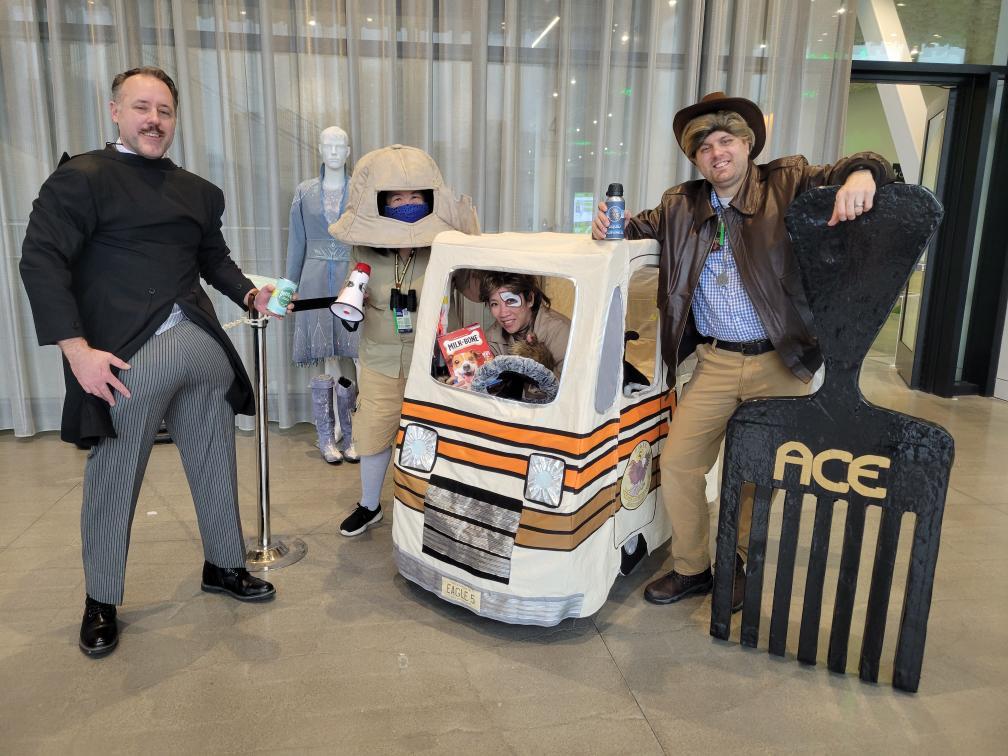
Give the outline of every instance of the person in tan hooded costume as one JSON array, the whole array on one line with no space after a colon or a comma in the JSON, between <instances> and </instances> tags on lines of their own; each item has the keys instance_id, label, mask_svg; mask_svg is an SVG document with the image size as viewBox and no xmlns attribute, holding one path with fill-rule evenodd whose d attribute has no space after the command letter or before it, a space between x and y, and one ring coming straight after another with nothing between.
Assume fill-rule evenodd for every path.
<instances>
[{"instance_id":1,"label":"person in tan hooded costume","mask_svg":"<svg viewBox=\"0 0 1008 756\"><path fill-rule=\"evenodd\" d=\"M361 262L371 266L359 350L359 401L353 424L353 444L361 458L361 500L339 527L344 536L356 536L382 519L379 497L398 427L405 386L412 357L416 311L433 240L439 232L453 229L472 234L479 234L478 217L469 197L456 195L444 182L436 163L426 152L413 147L395 145L370 152L359 160L350 180L346 208L340 219L329 227L329 233L341 242L352 244L350 270Z\"/></svg>"}]
</instances>

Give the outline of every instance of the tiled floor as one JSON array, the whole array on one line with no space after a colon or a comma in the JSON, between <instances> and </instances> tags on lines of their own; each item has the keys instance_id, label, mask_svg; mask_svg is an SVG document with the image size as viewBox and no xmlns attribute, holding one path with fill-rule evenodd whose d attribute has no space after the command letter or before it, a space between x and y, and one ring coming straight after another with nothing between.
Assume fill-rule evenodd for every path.
<instances>
[{"instance_id":1,"label":"tiled floor","mask_svg":"<svg viewBox=\"0 0 1008 756\"><path fill-rule=\"evenodd\" d=\"M956 436L957 456L947 507L920 693L911 695L842 675L797 663L768 656L765 634L755 652L708 636L710 597L662 608L643 603L640 589L669 559L664 548L651 555L634 575L617 583L608 602L595 616L546 628L499 625L436 599L398 577L391 558L391 518L355 541L338 535L338 522L357 497L357 467L327 467L318 458L308 426L271 433L274 532L302 536L310 552L302 562L271 574L279 597L265 606L247 605L199 591L201 552L192 506L174 446L156 446L135 518L119 649L105 660L87 660L76 648L83 594L78 525L83 455L48 433L26 441L0 434L0 751L5 753L320 752L540 753L829 752L1003 753L1008 734L1008 587L1001 581L1008 563L1008 404L978 397L944 400L907 391L883 361L869 359L864 392L875 402L939 422ZM256 523L253 440L246 434L239 443L243 517L250 535ZM891 675L892 637L883 656L883 678ZM898 624L898 601L894 601L889 628Z\"/></svg>"}]
</instances>

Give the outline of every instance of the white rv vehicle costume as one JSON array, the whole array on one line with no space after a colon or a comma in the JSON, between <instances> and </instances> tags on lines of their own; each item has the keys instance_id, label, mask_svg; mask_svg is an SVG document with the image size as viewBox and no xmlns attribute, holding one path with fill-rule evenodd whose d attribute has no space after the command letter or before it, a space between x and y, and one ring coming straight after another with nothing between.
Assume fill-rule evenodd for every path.
<instances>
[{"instance_id":1,"label":"white rv vehicle costume","mask_svg":"<svg viewBox=\"0 0 1008 756\"><path fill-rule=\"evenodd\" d=\"M670 538L670 527L660 502L658 459L676 401L660 357L656 301L658 248L654 241L595 242L583 235L546 233L469 235L446 231L435 238L417 315L414 350L393 457L395 490L393 537L397 567L407 579L482 616L513 623L553 626L565 618L589 616L601 608L620 569L621 546L640 533L650 552ZM449 385L431 374L442 304L451 293L452 274L466 269L509 271L543 276L555 310L571 318L570 338L555 397L544 403L507 399Z\"/></svg>"}]
</instances>

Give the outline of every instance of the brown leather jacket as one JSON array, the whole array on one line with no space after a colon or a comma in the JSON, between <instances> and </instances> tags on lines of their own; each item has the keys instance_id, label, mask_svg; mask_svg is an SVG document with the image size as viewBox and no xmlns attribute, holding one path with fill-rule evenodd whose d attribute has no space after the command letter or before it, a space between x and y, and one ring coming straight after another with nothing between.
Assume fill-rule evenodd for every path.
<instances>
[{"instance_id":1,"label":"brown leather jacket","mask_svg":"<svg viewBox=\"0 0 1008 756\"><path fill-rule=\"evenodd\" d=\"M813 166L802 156L783 157L761 166L750 161L748 172L730 207L737 209L736 222L730 227L732 251L743 283L769 338L783 361L796 376L808 382L822 361L802 283L784 223L784 215L791 202L804 191L826 185L842 184L850 173L861 168L871 170L878 186L896 180L888 160L874 153L864 152L842 159L833 165ZM710 202L711 185L703 179L684 183L665 191L659 206L628 219L625 230L627 239L656 239L660 245L658 307L662 316L661 331L663 359L671 372L702 340L695 327L690 303L716 232L716 214Z\"/></svg>"}]
</instances>

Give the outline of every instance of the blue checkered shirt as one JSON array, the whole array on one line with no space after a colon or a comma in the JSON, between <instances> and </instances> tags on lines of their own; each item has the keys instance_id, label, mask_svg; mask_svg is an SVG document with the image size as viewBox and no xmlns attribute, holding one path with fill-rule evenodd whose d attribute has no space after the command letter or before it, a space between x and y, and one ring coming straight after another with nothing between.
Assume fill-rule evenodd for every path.
<instances>
[{"instance_id":1,"label":"blue checkered shirt","mask_svg":"<svg viewBox=\"0 0 1008 756\"><path fill-rule=\"evenodd\" d=\"M692 306L697 328L701 335L724 341L745 342L766 339L767 334L744 287L731 250L730 234L726 232L724 246L720 249L713 249L709 252L694 294ZM716 194L712 189L711 203L718 215L727 224L727 210L717 198ZM728 277L725 285L719 285L716 278L722 274Z\"/></svg>"}]
</instances>

